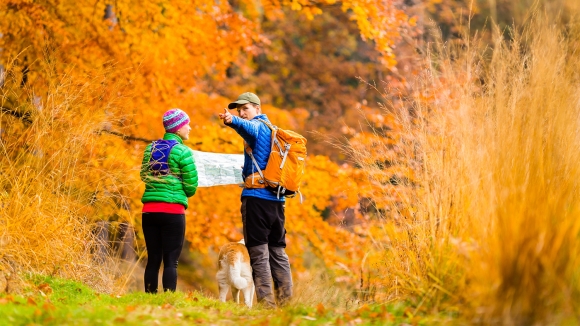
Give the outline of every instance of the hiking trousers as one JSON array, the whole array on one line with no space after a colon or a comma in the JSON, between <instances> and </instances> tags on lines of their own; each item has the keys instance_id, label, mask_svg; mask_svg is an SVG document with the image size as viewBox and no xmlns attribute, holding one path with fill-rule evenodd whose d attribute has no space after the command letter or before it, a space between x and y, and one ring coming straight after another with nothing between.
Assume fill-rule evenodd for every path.
<instances>
[{"instance_id":1,"label":"hiking trousers","mask_svg":"<svg viewBox=\"0 0 580 326\"><path fill-rule=\"evenodd\" d=\"M282 306L291 298L293 285L289 260L285 250L286 245L285 238L286 231L284 227L285 222L284 209L284 202L271 201L253 197L242 197L242 205L241 209L244 237L249 253L258 302L268 307L276 307L276 302Z\"/></svg>"},{"instance_id":2,"label":"hiking trousers","mask_svg":"<svg viewBox=\"0 0 580 326\"><path fill-rule=\"evenodd\" d=\"M164 291L175 291L177 282L177 271L178 259L183 248L185 229L185 214L157 213L142 213L142 226L148 255L148 259L144 275L145 292L150 293L157 293L158 287L158 279L159 271L162 261L164 265L162 279Z\"/></svg>"}]
</instances>

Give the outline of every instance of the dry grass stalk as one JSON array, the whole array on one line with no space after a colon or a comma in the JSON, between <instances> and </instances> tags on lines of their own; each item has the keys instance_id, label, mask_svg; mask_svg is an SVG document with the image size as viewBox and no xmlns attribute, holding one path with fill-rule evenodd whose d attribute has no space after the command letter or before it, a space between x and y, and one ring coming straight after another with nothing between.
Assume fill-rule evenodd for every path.
<instances>
[{"instance_id":1,"label":"dry grass stalk","mask_svg":"<svg viewBox=\"0 0 580 326\"><path fill-rule=\"evenodd\" d=\"M400 157L398 164L410 166L420 164L412 194L404 197L407 219L385 220L383 227L383 239L376 244L383 258L385 290L389 296L415 300L417 309L460 311L470 321L516 324L552 323L578 319L580 236L580 83L580 60L576 52L580 39L580 28L569 25L565 31L536 19L519 35L514 35L509 43L498 36L490 59L480 56L474 46L451 50L441 47L438 58L430 60L420 92L435 92L434 100L415 99L411 114L400 114L399 121L405 128L405 136L396 146L414 146L413 150L401 151L413 154ZM353 152L354 158L372 175L381 175L381 169L365 160L369 153L359 149ZM393 145L385 142L382 147L375 145L373 152L389 154ZM381 196L381 187L377 187L377 196Z\"/></svg>"},{"instance_id":2,"label":"dry grass stalk","mask_svg":"<svg viewBox=\"0 0 580 326\"><path fill-rule=\"evenodd\" d=\"M47 274L80 280L104 292L114 291L114 275L120 273L111 266L119 266L109 253L98 260L95 256L98 245L94 230L96 221L105 213L100 210L115 194L103 195L104 184L114 182L120 187L128 171L120 167L116 169L96 168L106 157L106 147L97 132L116 115L115 99L116 90L104 74L91 77L54 76L43 89L22 88L17 77L8 69L6 82L1 89L0 101L5 109L0 119L0 164L1 168L0 189L0 265L14 275L24 272ZM24 113L20 117L9 112Z\"/></svg>"}]
</instances>

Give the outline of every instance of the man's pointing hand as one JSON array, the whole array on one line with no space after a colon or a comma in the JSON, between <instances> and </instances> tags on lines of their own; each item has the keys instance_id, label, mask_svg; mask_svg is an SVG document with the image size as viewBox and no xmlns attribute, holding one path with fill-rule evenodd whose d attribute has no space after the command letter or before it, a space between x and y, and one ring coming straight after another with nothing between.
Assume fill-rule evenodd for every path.
<instances>
[{"instance_id":1,"label":"man's pointing hand","mask_svg":"<svg viewBox=\"0 0 580 326\"><path fill-rule=\"evenodd\" d=\"M223 120L223 123L227 125L232 123L232 117L233 117L230 112L229 112L227 108L224 108L224 113L220 113L218 114L219 118Z\"/></svg>"}]
</instances>

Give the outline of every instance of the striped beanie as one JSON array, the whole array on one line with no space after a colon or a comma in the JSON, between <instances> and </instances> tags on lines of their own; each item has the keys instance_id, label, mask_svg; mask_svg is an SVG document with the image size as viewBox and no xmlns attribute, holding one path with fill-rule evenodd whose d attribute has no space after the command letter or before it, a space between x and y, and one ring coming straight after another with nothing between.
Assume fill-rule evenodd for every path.
<instances>
[{"instance_id":1,"label":"striped beanie","mask_svg":"<svg viewBox=\"0 0 580 326\"><path fill-rule=\"evenodd\" d=\"M173 133L177 131L182 127L190 122L189 116L183 111L181 109L175 108L176 109L171 109L164 113L163 118L163 124L166 132Z\"/></svg>"}]
</instances>

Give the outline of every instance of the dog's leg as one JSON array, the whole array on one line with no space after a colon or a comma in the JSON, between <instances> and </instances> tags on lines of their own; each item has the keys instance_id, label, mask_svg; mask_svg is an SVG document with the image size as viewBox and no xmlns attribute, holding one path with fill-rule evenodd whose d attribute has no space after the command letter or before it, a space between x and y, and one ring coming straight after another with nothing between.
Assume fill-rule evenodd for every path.
<instances>
[{"instance_id":1,"label":"dog's leg","mask_svg":"<svg viewBox=\"0 0 580 326\"><path fill-rule=\"evenodd\" d=\"M230 285L220 283L218 286L219 286L219 297L220 301L225 302L226 302L226 297L228 292L229 286Z\"/></svg>"},{"instance_id":2,"label":"dog's leg","mask_svg":"<svg viewBox=\"0 0 580 326\"><path fill-rule=\"evenodd\" d=\"M232 294L233 298L236 303L239 303L239 296L240 290L236 288L233 286L231 287L232 291Z\"/></svg>"},{"instance_id":3,"label":"dog's leg","mask_svg":"<svg viewBox=\"0 0 580 326\"><path fill-rule=\"evenodd\" d=\"M221 270L217 272L216 277L218 283L219 293L219 297L220 301L225 302L226 302L226 297L230 286L227 282L227 278L226 273Z\"/></svg>"},{"instance_id":4,"label":"dog's leg","mask_svg":"<svg viewBox=\"0 0 580 326\"><path fill-rule=\"evenodd\" d=\"M249 283L247 287L242 290L243 291L244 301L245 305L249 307L250 308L252 307L254 292L254 285L252 281L251 283Z\"/></svg>"}]
</instances>

